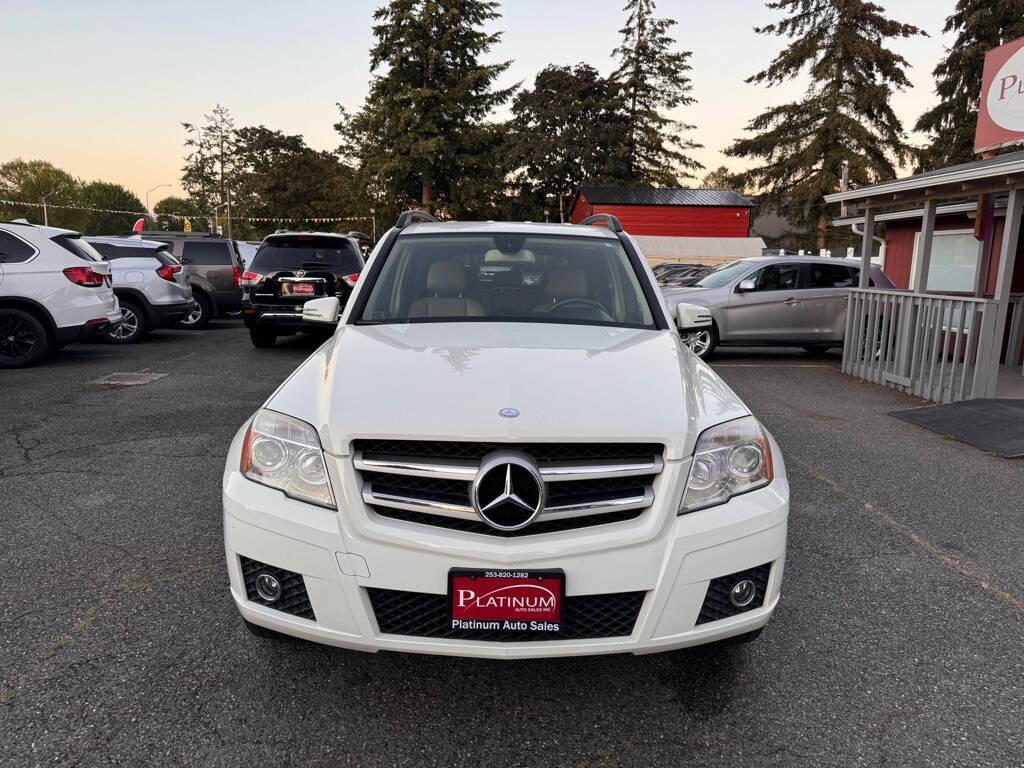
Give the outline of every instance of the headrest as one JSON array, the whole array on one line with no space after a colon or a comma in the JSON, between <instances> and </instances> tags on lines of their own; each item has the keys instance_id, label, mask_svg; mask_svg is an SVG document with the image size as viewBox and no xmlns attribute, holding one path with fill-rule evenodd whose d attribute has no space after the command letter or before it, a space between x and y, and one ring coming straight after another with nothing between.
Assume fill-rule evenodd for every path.
<instances>
[{"instance_id":1,"label":"headrest","mask_svg":"<svg viewBox=\"0 0 1024 768\"><path fill-rule=\"evenodd\" d=\"M438 296L457 296L464 292L466 285L465 273L462 267L450 260L440 260L432 263L427 273L427 291Z\"/></svg>"},{"instance_id":2,"label":"headrest","mask_svg":"<svg viewBox=\"0 0 1024 768\"><path fill-rule=\"evenodd\" d=\"M587 296L587 281L585 272L577 267L552 267L546 276L545 289L548 296L555 300L562 300Z\"/></svg>"}]
</instances>

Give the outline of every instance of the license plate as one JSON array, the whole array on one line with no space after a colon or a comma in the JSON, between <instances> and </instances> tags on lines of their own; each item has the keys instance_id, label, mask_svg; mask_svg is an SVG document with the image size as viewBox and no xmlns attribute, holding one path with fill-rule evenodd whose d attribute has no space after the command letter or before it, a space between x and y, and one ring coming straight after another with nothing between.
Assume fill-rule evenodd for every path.
<instances>
[{"instance_id":1,"label":"license plate","mask_svg":"<svg viewBox=\"0 0 1024 768\"><path fill-rule=\"evenodd\" d=\"M462 631L510 631L541 635L557 634L563 629L562 610L565 588L565 576L562 570L486 570L454 569L449 572L450 625L452 629Z\"/></svg>"},{"instance_id":2,"label":"license plate","mask_svg":"<svg viewBox=\"0 0 1024 768\"><path fill-rule=\"evenodd\" d=\"M310 296L315 295L315 283L284 283L282 286L282 295L295 295Z\"/></svg>"}]
</instances>

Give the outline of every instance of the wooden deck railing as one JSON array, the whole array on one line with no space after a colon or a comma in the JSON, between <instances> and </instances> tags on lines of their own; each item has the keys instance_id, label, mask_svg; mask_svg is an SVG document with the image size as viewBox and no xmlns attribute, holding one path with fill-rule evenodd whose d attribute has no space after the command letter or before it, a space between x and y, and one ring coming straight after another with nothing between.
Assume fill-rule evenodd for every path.
<instances>
[{"instance_id":1,"label":"wooden deck railing","mask_svg":"<svg viewBox=\"0 0 1024 768\"><path fill-rule=\"evenodd\" d=\"M995 332L997 306L994 300L870 288L850 290L843 358L843 372L936 402L950 402L973 398L994 396L998 367L991 358L1000 354L1001 346Z\"/></svg>"}]
</instances>

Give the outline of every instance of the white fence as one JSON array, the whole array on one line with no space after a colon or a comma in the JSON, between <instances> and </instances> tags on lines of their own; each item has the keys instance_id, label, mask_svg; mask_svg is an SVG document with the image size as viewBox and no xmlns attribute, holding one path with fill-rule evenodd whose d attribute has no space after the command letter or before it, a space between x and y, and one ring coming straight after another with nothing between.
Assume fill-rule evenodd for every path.
<instances>
[{"instance_id":1,"label":"white fence","mask_svg":"<svg viewBox=\"0 0 1024 768\"><path fill-rule=\"evenodd\" d=\"M994 397L998 368L992 357L1000 355L1002 334L995 333L997 306L995 300L867 288L850 289L843 359L843 372L936 402L949 402L981 397ZM1014 319L1018 319L1022 304L1018 300L1013 307Z\"/></svg>"}]
</instances>

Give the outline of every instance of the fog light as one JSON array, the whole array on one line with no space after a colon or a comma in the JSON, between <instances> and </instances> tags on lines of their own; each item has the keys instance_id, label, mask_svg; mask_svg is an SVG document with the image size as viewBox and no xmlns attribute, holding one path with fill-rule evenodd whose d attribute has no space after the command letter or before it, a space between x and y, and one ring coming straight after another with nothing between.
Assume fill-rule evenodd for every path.
<instances>
[{"instance_id":1,"label":"fog light","mask_svg":"<svg viewBox=\"0 0 1024 768\"><path fill-rule=\"evenodd\" d=\"M257 576L255 583L256 591L263 600L272 603L276 601L280 598L282 591L280 583L274 576L265 571Z\"/></svg>"},{"instance_id":2,"label":"fog light","mask_svg":"<svg viewBox=\"0 0 1024 768\"><path fill-rule=\"evenodd\" d=\"M729 593L729 599L733 606L740 608L744 608L752 603L756 595L756 585L751 579L743 579L735 583Z\"/></svg>"}]
</instances>

